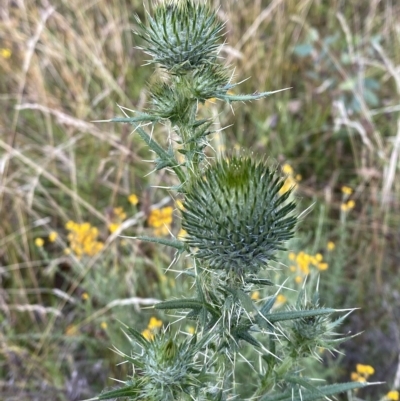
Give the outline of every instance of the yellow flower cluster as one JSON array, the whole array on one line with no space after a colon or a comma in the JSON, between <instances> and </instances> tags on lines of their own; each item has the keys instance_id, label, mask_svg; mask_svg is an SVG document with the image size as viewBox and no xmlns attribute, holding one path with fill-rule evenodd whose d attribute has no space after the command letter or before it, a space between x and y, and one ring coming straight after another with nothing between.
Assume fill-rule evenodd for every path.
<instances>
[{"instance_id":1,"label":"yellow flower cluster","mask_svg":"<svg viewBox=\"0 0 400 401\"><path fill-rule=\"evenodd\" d=\"M328 269L328 263L323 261L323 255L319 253L312 255L306 253L302 251L297 254L293 252L289 253L289 260L294 263L290 266L290 271L300 273L295 279L297 283L301 283L303 280L302 276L310 274L310 267L313 266L319 270L319 271L323 271Z\"/></svg>"},{"instance_id":2,"label":"yellow flower cluster","mask_svg":"<svg viewBox=\"0 0 400 401\"><path fill-rule=\"evenodd\" d=\"M287 176L283 186L282 187L279 192L281 195L285 193L291 189L291 188L296 187L298 183L302 178L300 174L294 175L294 171L292 167L288 164L287 163L282 166L282 172Z\"/></svg>"},{"instance_id":3,"label":"yellow flower cluster","mask_svg":"<svg viewBox=\"0 0 400 401\"><path fill-rule=\"evenodd\" d=\"M353 191L351 187L346 186L342 186L341 190L343 194L349 196L351 195Z\"/></svg>"},{"instance_id":4,"label":"yellow flower cluster","mask_svg":"<svg viewBox=\"0 0 400 401\"><path fill-rule=\"evenodd\" d=\"M351 375L351 380L353 381L362 382L366 382L369 376L374 375L375 371L373 367L369 365L357 364L356 367L356 372L352 372Z\"/></svg>"},{"instance_id":5,"label":"yellow flower cluster","mask_svg":"<svg viewBox=\"0 0 400 401\"><path fill-rule=\"evenodd\" d=\"M108 224L108 228L111 233L114 233L120 226L127 216L125 212L122 207L117 207L113 209L112 217L112 221Z\"/></svg>"},{"instance_id":6,"label":"yellow flower cluster","mask_svg":"<svg viewBox=\"0 0 400 401\"><path fill-rule=\"evenodd\" d=\"M155 228L154 232L156 236L160 236L167 235L169 231L172 221L173 208L170 206L160 209L156 209L151 211L147 221L148 221L149 226Z\"/></svg>"},{"instance_id":7,"label":"yellow flower cluster","mask_svg":"<svg viewBox=\"0 0 400 401\"><path fill-rule=\"evenodd\" d=\"M69 244L69 248L67 249L67 253L70 251L74 252L79 259L82 255L93 256L99 253L103 249L104 245L102 242L97 241L98 235L98 228L91 226L89 222L81 223L76 223L72 221L68 221L65 227L69 232L68 236Z\"/></svg>"},{"instance_id":8,"label":"yellow flower cluster","mask_svg":"<svg viewBox=\"0 0 400 401\"><path fill-rule=\"evenodd\" d=\"M342 186L341 190L343 195L343 200L341 205L341 209L343 212L347 212L351 210L355 207L355 201L353 200L348 200L349 197L353 192L352 188L347 186Z\"/></svg>"},{"instance_id":9,"label":"yellow flower cluster","mask_svg":"<svg viewBox=\"0 0 400 401\"><path fill-rule=\"evenodd\" d=\"M399 391L393 390L391 391L390 391L386 394L385 398L391 401L399 401L400 397Z\"/></svg>"},{"instance_id":10,"label":"yellow flower cluster","mask_svg":"<svg viewBox=\"0 0 400 401\"><path fill-rule=\"evenodd\" d=\"M53 231L49 233L48 239L51 243L55 242L58 237L58 236L57 232ZM44 239L39 237L35 239L35 245L39 248L43 247L45 243Z\"/></svg>"},{"instance_id":11,"label":"yellow flower cluster","mask_svg":"<svg viewBox=\"0 0 400 401\"><path fill-rule=\"evenodd\" d=\"M354 200L350 200L346 202L343 202L341 205L341 210L345 212L349 211L355 207L355 202Z\"/></svg>"},{"instance_id":12,"label":"yellow flower cluster","mask_svg":"<svg viewBox=\"0 0 400 401\"><path fill-rule=\"evenodd\" d=\"M162 327L162 321L154 317L151 317L151 318L146 329L141 333L146 339L150 341L154 338L154 334L158 329Z\"/></svg>"}]
</instances>

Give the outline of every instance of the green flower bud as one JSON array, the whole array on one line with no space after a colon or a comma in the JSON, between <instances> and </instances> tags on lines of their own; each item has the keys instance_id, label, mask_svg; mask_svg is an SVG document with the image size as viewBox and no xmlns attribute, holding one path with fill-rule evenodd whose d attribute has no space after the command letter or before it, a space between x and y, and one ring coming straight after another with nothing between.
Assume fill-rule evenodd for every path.
<instances>
[{"instance_id":1,"label":"green flower bud","mask_svg":"<svg viewBox=\"0 0 400 401\"><path fill-rule=\"evenodd\" d=\"M316 359L321 360L318 350L323 349L335 350L335 346L346 340L346 337L341 337L335 330L342 322L348 314L347 314L332 322L331 314L320 315L305 317L293 320L292 324L288 333L288 347L291 351L291 355L295 358L300 357L305 357L312 354ZM300 311L310 311L319 309L319 295L316 291L311 299L308 299L305 290L301 290L299 294L296 306L293 310Z\"/></svg>"},{"instance_id":2,"label":"green flower bud","mask_svg":"<svg viewBox=\"0 0 400 401\"><path fill-rule=\"evenodd\" d=\"M255 273L272 259L277 250L283 249L283 243L293 237L296 219L293 213L295 206L294 202L288 200L291 191L280 194L284 181L277 173L276 169L268 166L264 162L254 163L250 158L233 157L232 159L221 161L208 169L202 177L193 182L187 190L186 197L184 204L182 227L188 232L187 241L188 245L194 249L195 257L207 263L210 268L230 270L241 272Z\"/></svg>"},{"instance_id":3,"label":"green flower bud","mask_svg":"<svg viewBox=\"0 0 400 401\"><path fill-rule=\"evenodd\" d=\"M141 31L137 33L147 44L142 49L154 59L148 63L159 63L163 68L179 73L193 69L203 65L213 63L216 58L216 52L223 25L217 18L216 12L211 11L205 4L197 4L192 0L170 1L158 5L155 10L154 17L147 15L149 26L147 27L136 17Z\"/></svg>"},{"instance_id":4,"label":"green flower bud","mask_svg":"<svg viewBox=\"0 0 400 401\"><path fill-rule=\"evenodd\" d=\"M119 351L117 352L139 370L128 381L124 382L125 386L117 390L112 390L102 395L103 399L108 399L118 397L134 397L128 399L135 400L169 401L180 400L192 400L194 395L198 395L197 399L202 400L204 395L213 390L218 383L216 376L210 374L203 369L204 362L198 353L202 352L212 337L204 336L198 342L196 335L180 340L168 333L157 335L149 341L134 329L128 328L128 336L134 345L134 350L129 356ZM137 352L138 346L141 352Z\"/></svg>"}]
</instances>

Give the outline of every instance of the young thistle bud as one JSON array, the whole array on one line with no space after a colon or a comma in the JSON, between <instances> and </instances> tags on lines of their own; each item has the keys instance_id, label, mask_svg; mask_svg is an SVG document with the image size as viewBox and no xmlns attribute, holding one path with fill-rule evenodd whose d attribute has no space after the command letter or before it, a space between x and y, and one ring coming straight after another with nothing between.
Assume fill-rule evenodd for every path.
<instances>
[{"instance_id":1,"label":"young thistle bud","mask_svg":"<svg viewBox=\"0 0 400 401\"><path fill-rule=\"evenodd\" d=\"M192 0L182 0L178 1L168 0L157 6L153 16L147 15L149 26L145 26L137 16L140 30L137 34L147 43L142 49L154 59L148 63L158 63L164 68L180 75L186 71L191 70L203 65L214 63L223 25L217 18L216 12L211 11L205 4L197 4Z\"/></svg>"},{"instance_id":2,"label":"young thistle bud","mask_svg":"<svg viewBox=\"0 0 400 401\"><path fill-rule=\"evenodd\" d=\"M217 383L215 376L204 371L201 359L198 355L205 347L210 338L204 336L199 342L195 335L180 341L169 334L157 335L150 341L146 340L140 333L130 327L127 334L133 343L141 348L140 353L134 352L129 356L117 351L137 368L140 372L133 375L123 388L103 394L101 399L106 399L124 396L133 396L135 400L169 401L180 400L189 400L193 399L190 395L199 395L198 399L203 399L200 395L209 392Z\"/></svg>"},{"instance_id":3,"label":"young thistle bud","mask_svg":"<svg viewBox=\"0 0 400 401\"><path fill-rule=\"evenodd\" d=\"M335 350L335 346L346 340L346 337L341 337L335 330L349 314L347 314L332 322L331 314L326 315L311 316L293 320L292 326L289 331L288 344L292 357L306 357L312 354L316 359L321 360L319 350L324 349ZM312 298L307 300L306 291L302 290L299 294L295 309L293 310L302 311L318 310L320 308L319 303L319 295L317 291Z\"/></svg>"},{"instance_id":4,"label":"young thistle bud","mask_svg":"<svg viewBox=\"0 0 400 401\"><path fill-rule=\"evenodd\" d=\"M187 191L184 205L182 225L188 234L186 241L191 248L198 248L194 255L197 259L206 262L207 266L214 269L232 270L238 273L255 273L273 259L275 252L283 248L283 243L293 236L296 220L293 214L295 203L288 200L290 191L280 195L284 180L277 174L276 169L268 166L263 162L256 163L246 157L234 157L229 160L224 160L210 167L203 176L191 183Z\"/></svg>"}]
</instances>

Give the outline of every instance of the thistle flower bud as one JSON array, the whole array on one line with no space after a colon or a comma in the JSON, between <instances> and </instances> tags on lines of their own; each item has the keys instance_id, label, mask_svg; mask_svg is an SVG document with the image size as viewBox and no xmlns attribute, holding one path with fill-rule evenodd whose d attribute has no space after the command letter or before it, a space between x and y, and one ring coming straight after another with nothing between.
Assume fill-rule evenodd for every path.
<instances>
[{"instance_id":1,"label":"thistle flower bud","mask_svg":"<svg viewBox=\"0 0 400 401\"><path fill-rule=\"evenodd\" d=\"M188 233L186 241L191 248L196 249L194 257L207 263L210 268L217 269L233 270L239 272L255 273L273 259L275 252L283 248L283 243L293 236L296 220L293 211L295 207L294 202L288 200L291 191L281 194L279 192L285 182L277 173L276 168L271 168L263 162L255 163L249 158L233 157L232 159L219 162L208 169L202 177L193 182L187 190L184 206L182 226Z\"/></svg>"},{"instance_id":2,"label":"thistle flower bud","mask_svg":"<svg viewBox=\"0 0 400 401\"><path fill-rule=\"evenodd\" d=\"M214 62L223 25L217 18L216 13L212 11L204 4L197 4L192 0L170 1L157 5L153 16L147 15L149 26L147 27L137 18L140 30L137 34L147 43L142 49L153 58L149 63L158 63L167 70L172 70L178 74Z\"/></svg>"},{"instance_id":3,"label":"thistle flower bud","mask_svg":"<svg viewBox=\"0 0 400 401\"><path fill-rule=\"evenodd\" d=\"M150 342L134 329L128 328L127 335L132 343L141 348L141 353L134 352L129 356L119 351L118 353L140 370L140 374L135 374L126 382L123 388L102 394L102 399L126 396L133 396L132 400L143 399L157 401L173 401L179 399L192 399L189 394L198 395L201 400L205 394L213 389L218 383L215 376L204 371L201 358L197 355L204 349L211 337L204 337L198 342L196 335L181 341L173 337L168 333L156 335Z\"/></svg>"},{"instance_id":4,"label":"thistle flower bud","mask_svg":"<svg viewBox=\"0 0 400 401\"><path fill-rule=\"evenodd\" d=\"M321 360L318 349L324 349L335 350L335 346L346 340L349 337L342 337L335 330L351 312L333 321L330 314L319 315L304 317L293 320L292 325L288 333L288 346L293 357L304 357L312 354L316 359ZM301 290L299 294L296 306L293 310L298 311L310 311L319 309L319 295L316 291L311 299L308 299L305 290Z\"/></svg>"}]
</instances>

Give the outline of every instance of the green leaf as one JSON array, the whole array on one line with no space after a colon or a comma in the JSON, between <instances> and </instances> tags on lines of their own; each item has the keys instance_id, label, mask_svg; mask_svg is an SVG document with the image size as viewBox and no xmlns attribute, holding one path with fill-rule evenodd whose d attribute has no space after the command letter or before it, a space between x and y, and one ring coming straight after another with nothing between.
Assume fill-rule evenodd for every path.
<instances>
[{"instance_id":1,"label":"green leaf","mask_svg":"<svg viewBox=\"0 0 400 401\"><path fill-rule=\"evenodd\" d=\"M330 314L336 312L335 309L327 308L310 310L292 311L282 312L271 314L263 314L263 317L271 323L279 322L280 321L297 319L317 316Z\"/></svg>"},{"instance_id":2,"label":"green leaf","mask_svg":"<svg viewBox=\"0 0 400 401\"><path fill-rule=\"evenodd\" d=\"M251 278L246 278L245 281L247 283L251 283L261 285L273 286L274 284L273 282L267 279Z\"/></svg>"},{"instance_id":3,"label":"green leaf","mask_svg":"<svg viewBox=\"0 0 400 401\"><path fill-rule=\"evenodd\" d=\"M155 305L156 310L157 309L200 309L203 307L203 303L197 299L193 298L189 298L187 299L173 300L161 302Z\"/></svg>"},{"instance_id":4,"label":"green leaf","mask_svg":"<svg viewBox=\"0 0 400 401\"><path fill-rule=\"evenodd\" d=\"M272 297L264 304L259 313L263 315L266 315L270 311L276 300L276 296L275 296L273 297Z\"/></svg>"},{"instance_id":5,"label":"green leaf","mask_svg":"<svg viewBox=\"0 0 400 401\"><path fill-rule=\"evenodd\" d=\"M278 394L267 394L260 398L260 401L313 401L325 398L336 394L345 392L359 388L362 388L370 384L369 383L353 382L346 383L342 383L330 385L316 387L314 391L302 391L301 394L295 395L292 391Z\"/></svg>"},{"instance_id":6,"label":"green leaf","mask_svg":"<svg viewBox=\"0 0 400 401\"><path fill-rule=\"evenodd\" d=\"M244 95L236 95L224 94L226 95L220 94L216 98L229 102L238 101L248 101L261 99L276 93L278 93L292 88L285 88L279 90L266 92Z\"/></svg>"},{"instance_id":7,"label":"green leaf","mask_svg":"<svg viewBox=\"0 0 400 401\"><path fill-rule=\"evenodd\" d=\"M253 336L246 331L242 332L237 333L237 337L247 342L256 347L260 347L261 345Z\"/></svg>"},{"instance_id":8,"label":"green leaf","mask_svg":"<svg viewBox=\"0 0 400 401\"><path fill-rule=\"evenodd\" d=\"M159 118L155 116L145 113L141 113L136 117L121 117L123 118L118 117L111 119L110 122L116 122L129 123L131 124L141 122L155 122L159 121Z\"/></svg>"},{"instance_id":9,"label":"green leaf","mask_svg":"<svg viewBox=\"0 0 400 401\"><path fill-rule=\"evenodd\" d=\"M178 240L171 240L162 238L154 237L142 236L138 236L140 237L134 237L137 239L148 242L157 243L163 245L164 245L177 249L180 253L184 252L186 248L184 243Z\"/></svg>"},{"instance_id":10,"label":"green leaf","mask_svg":"<svg viewBox=\"0 0 400 401\"><path fill-rule=\"evenodd\" d=\"M143 140L159 157L163 163L163 167L171 167L179 178L181 183L185 182L186 178L178 163L173 154L165 150L149 135L148 135L144 129L135 123L130 123L135 126L136 131Z\"/></svg>"}]
</instances>

